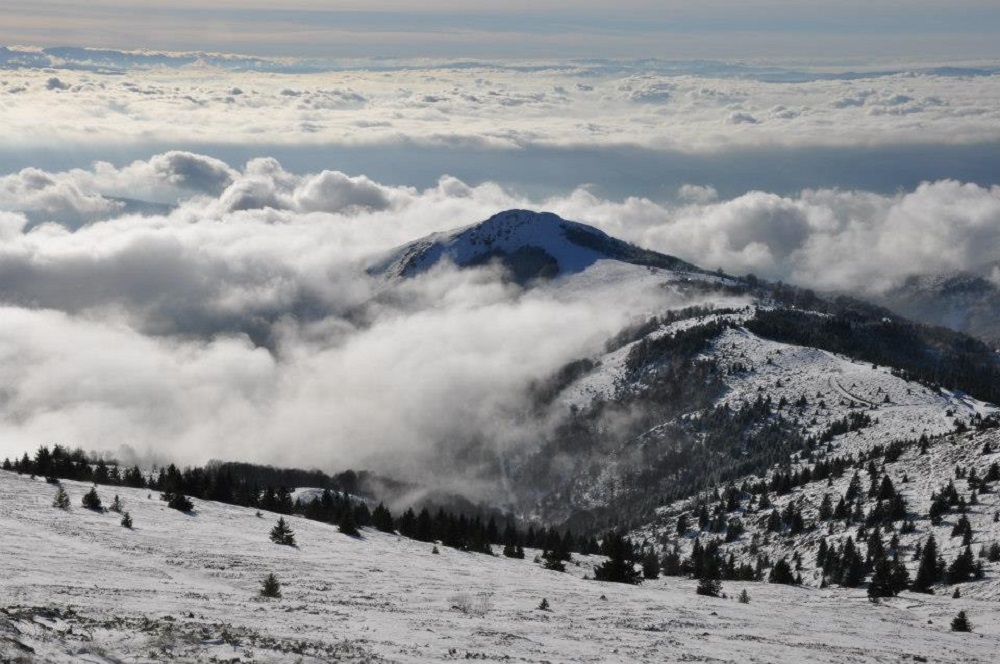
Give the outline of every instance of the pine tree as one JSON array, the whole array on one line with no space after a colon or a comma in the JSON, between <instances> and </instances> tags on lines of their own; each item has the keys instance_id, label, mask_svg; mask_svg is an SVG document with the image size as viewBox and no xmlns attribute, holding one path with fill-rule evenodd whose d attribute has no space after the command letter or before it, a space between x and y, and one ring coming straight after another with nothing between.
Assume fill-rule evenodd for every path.
<instances>
[{"instance_id":1,"label":"pine tree","mask_svg":"<svg viewBox=\"0 0 1000 664\"><path fill-rule=\"evenodd\" d=\"M394 524L392 516L389 510L380 502L372 513L371 518L372 525L378 530L382 532L390 533L394 532Z\"/></svg>"},{"instance_id":2,"label":"pine tree","mask_svg":"<svg viewBox=\"0 0 1000 664\"><path fill-rule=\"evenodd\" d=\"M260 595L264 597L273 598L282 598L281 585L278 579L273 573L269 573L263 580Z\"/></svg>"},{"instance_id":3,"label":"pine tree","mask_svg":"<svg viewBox=\"0 0 1000 664\"><path fill-rule=\"evenodd\" d=\"M747 591L744 587L739 596L738 601L743 604L750 604L750 599Z\"/></svg>"},{"instance_id":4,"label":"pine tree","mask_svg":"<svg viewBox=\"0 0 1000 664\"><path fill-rule=\"evenodd\" d=\"M949 584L961 583L969 580L973 573L975 568L975 561L970 547L966 546L964 550L958 554L951 564L948 569L947 580Z\"/></svg>"},{"instance_id":5,"label":"pine tree","mask_svg":"<svg viewBox=\"0 0 1000 664\"><path fill-rule=\"evenodd\" d=\"M548 601L547 598L543 598L540 603L538 607L539 610L548 611L550 610L550 606Z\"/></svg>"},{"instance_id":6,"label":"pine tree","mask_svg":"<svg viewBox=\"0 0 1000 664\"><path fill-rule=\"evenodd\" d=\"M124 511L122 515L121 526L127 529L133 529L133 520L128 511Z\"/></svg>"},{"instance_id":7,"label":"pine tree","mask_svg":"<svg viewBox=\"0 0 1000 664\"><path fill-rule=\"evenodd\" d=\"M346 509L343 514L338 528L339 532L352 537L356 537L361 536L352 509Z\"/></svg>"},{"instance_id":8,"label":"pine tree","mask_svg":"<svg viewBox=\"0 0 1000 664\"><path fill-rule=\"evenodd\" d=\"M642 583L642 574L635 569L636 556L634 548L630 540L619 534L612 532L606 535L602 544L602 553L608 556L608 560L594 569L595 580L632 584Z\"/></svg>"},{"instance_id":9,"label":"pine tree","mask_svg":"<svg viewBox=\"0 0 1000 664\"><path fill-rule=\"evenodd\" d=\"M123 506L119 496L116 494L112 503L109 509L114 512L121 513L123 509Z\"/></svg>"},{"instance_id":10,"label":"pine tree","mask_svg":"<svg viewBox=\"0 0 1000 664\"><path fill-rule=\"evenodd\" d=\"M844 547L841 563L841 575L839 581L840 585L853 588L858 586L863 582L865 575L864 561L854 545L852 538L848 537Z\"/></svg>"},{"instance_id":11,"label":"pine tree","mask_svg":"<svg viewBox=\"0 0 1000 664\"><path fill-rule=\"evenodd\" d=\"M893 585L892 574L893 571L892 564L888 559L883 557L876 562L873 575L868 587L867 594L872 599L893 597L896 593Z\"/></svg>"},{"instance_id":12,"label":"pine tree","mask_svg":"<svg viewBox=\"0 0 1000 664\"><path fill-rule=\"evenodd\" d=\"M68 510L70 506L70 502L69 497L65 490L62 486L59 486L53 501L53 506L61 509Z\"/></svg>"},{"instance_id":13,"label":"pine tree","mask_svg":"<svg viewBox=\"0 0 1000 664\"><path fill-rule=\"evenodd\" d=\"M705 577L700 579L696 589L697 594L706 596L717 597L721 594L721 582L716 578L711 578Z\"/></svg>"},{"instance_id":14,"label":"pine tree","mask_svg":"<svg viewBox=\"0 0 1000 664\"><path fill-rule=\"evenodd\" d=\"M651 548L644 556L642 562L643 577L646 579L654 580L659 577L660 567L659 561L654 551Z\"/></svg>"},{"instance_id":15,"label":"pine tree","mask_svg":"<svg viewBox=\"0 0 1000 664\"><path fill-rule=\"evenodd\" d=\"M565 572L565 564L560 554L555 549L547 549L542 552L543 566L550 571Z\"/></svg>"},{"instance_id":16,"label":"pine tree","mask_svg":"<svg viewBox=\"0 0 1000 664\"><path fill-rule=\"evenodd\" d=\"M972 626L964 610L961 610L951 623L951 630L958 632L972 632Z\"/></svg>"},{"instance_id":17,"label":"pine tree","mask_svg":"<svg viewBox=\"0 0 1000 664\"><path fill-rule=\"evenodd\" d=\"M795 585L795 579L791 567L784 557L775 563L770 572L768 578L768 583L778 584Z\"/></svg>"},{"instance_id":18,"label":"pine tree","mask_svg":"<svg viewBox=\"0 0 1000 664\"><path fill-rule=\"evenodd\" d=\"M891 587L895 595L909 587L910 580L909 573L905 565L899 559L898 554L894 554L893 558L891 575L890 579Z\"/></svg>"},{"instance_id":19,"label":"pine tree","mask_svg":"<svg viewBox=\"0 0 1000 664\"><path fill-rule=\"evenodd\" d=\"M280 517L277 523L270 532L270 540L277 544L291 546L295 546L295 540L294 533L285 521L283 517Z\"/></svg>"},{"instance_id":20,"label":"pine tree","mask_svg":"<svg viewBox=\"0 0 1000 664\"><path fill-rule=\"evenodd\" d=\"M911 588L915 592L928 593L932 593L932 586L939 579L937 560L938 556L937 551L937 545L932 533L926 543L922 548L919 567Z\"/></svg>"},{"instance_id":21,"label":"pine tree","mask_svg":"<svg viewBox=\"0 0 1000 664\"><path fill-rule=\"evenodd\" d=\"M97 511L102 511L102 503L100 498L96 491L96 487L92 487L82 498L81 502L84 507Z\"/></svg>"}]
</instances>

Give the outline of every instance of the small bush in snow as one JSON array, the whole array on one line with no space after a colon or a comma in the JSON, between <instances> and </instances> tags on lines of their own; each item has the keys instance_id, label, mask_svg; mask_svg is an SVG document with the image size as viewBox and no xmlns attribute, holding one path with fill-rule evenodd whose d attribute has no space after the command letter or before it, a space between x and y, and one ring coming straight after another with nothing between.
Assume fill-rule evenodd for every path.
<instances>
[{"instance_id":1,"label":"small bush in snow","mask_svg":"<svg viewBox=\"0 0 1000 664\"><path fill-rule=\"evenodd\" d=\"M470 595L464 594L457 595L451 598L452 609L459 611L464 614L479 617L485 616L492 608L492 593L484 592L474 597Z\"/></svg>"},{"instance_id":2,"label":"small bush in snow","mask_svg":"<svg viewBox=\"0 0 1000 664\"><path fill-rule=\"evenodd\" d=\"M740 594L738 599L741 604L750 604L750 599L746 589L743 589Z\"/></svg>"},{"instance_id":3,"label":"small bush in snow","mask_svg":"<svg viewBox=\"0 0 1000 664\"><path fill-rule=\"evenodd\" d=\"M550 606L548 601L547 598L543 598L540 603L538 607L539 610L548 611L550 610Z\"/></svg>"},{"instance_id":4,"label":"small bush in snow","mask_svg":"<svg viewBox=\"0 0 1000 664\"><path fill-rule=\"evenodd\" d=\"M192 502L183 494L178 492L176 493L166 493L161 497L168 502L168 507L184 512L190 512L194 507Z\"/></svg>"},{"instance_id":5,"label":"small bush in snow","mask_svg":"<svg viewBox=\"0 0 1000 664\"><path fill-rule=\"evenodd\" d=\"M124 511L121 521L121 526L131 530L133 526L133 520L128 511Z\"/></svg>"},{"instance_id":6,"label":"small bush in snow","mask_svg":"<svg viewBox=\"0 0 1000 664\"><path fill-rule=\"evenodd\" d=\"M70 505L69 497L64 488L60 486L57 491L53 501L53 506L62 509L69 509Z\"/></svg>"},{"instance_id":7,"label":"small bush in snow","mask_svg":"<svg viewBox=\"0 0 1000 664\"><path fill-rule=\"evenodd\" d=\"M697 594L706 596L717 597L720 595L722 586L720 581L716 579L703 578L699 582L696 591Z\"/></svg>"}]
</instances>

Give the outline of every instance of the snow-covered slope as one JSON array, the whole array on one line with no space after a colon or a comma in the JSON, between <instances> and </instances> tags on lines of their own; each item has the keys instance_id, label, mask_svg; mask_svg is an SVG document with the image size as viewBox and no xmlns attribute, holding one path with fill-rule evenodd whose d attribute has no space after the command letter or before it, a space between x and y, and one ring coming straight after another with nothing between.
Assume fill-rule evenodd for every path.
<instances>
[{"instance_id":1,"label":"snow-covered slope","mask_svg":"<svg viewBox=\"0 0 1000 664\"><path fill-rule=\"evenodd\" d=\"M924 453L917 444L909 445L896 459L874 458L874 464L880 474L884 471L906 502L907 519L915 525L913 532L883 530L884 539L894 534L900 539L899 558L907 565L912 580L919 565L913 553L933 534L944 561L949 564L964 548L961 536L951 535L962 514L957 508L944 515L940 524L935 525L929 517L932 493L939 492L950 482L968 503L965 514L972 528L971 550L984 565L984 579L937 588L940 595L949 597L956 587L964 598L975 598L995 602L1000 600L1000 563L988 561L978 553L1000 541L1000 523L995 518L1000 512L1000 494L995 492L995 482L990 484L991 490L978 489L975 501L971 500L973 489L966 477L956 478L956 468L973 469L980 479L986 476L990 465L1000 462L1000 432L995 430L948 435L931 439ZM725 514L725 519L738 518L746 530L734 541L721 543L723 555L733 554L737 563L754 563L757 554L767 555L773 561L799 553L802 558L802 577L804 585L819 586L823 576L815 558L820 540L825 539L829 545L843 543L848 536L857 538L860 522L819 519L819 509L825 495L830 496L834 505L846 492L856 469L859 473L866 513L878 502L867 495L870 478L866 470L867 462L859 468L852 466L839 478L817 480L795 488L785 495L770 494L772 507L759 510L742 501L738 508ZM634 538L670 548L677 545L681 552L689 553L696 537L704 544L713 539L722 539L724 533L701 531L693 514L703 499L710 506L717 501L711 491L661 507L653 522L633 531ZM768 532L768 516L774 509L781 513L790 503L800 507L806 524L806 530L798 534ZM771 478L766 474L739 478L730 485L738 487ZM691 527L682 537L677 534L677 517L687 514ZM904 595L911 603L925 601L926 595ZM810 464L792 463L788 468L798 471ZM983 453L987 442L991 451ZM863 551L865 544L856 538Z\"/></svg>"},{"instance_id":2,"label":"snow-covered slope","mask_svg":"<svg viewBox=\"0 0 1000 664\"><path fill-rule=\"evenodd\" d=\"M116 489L136 522L134 531L122 528L115 513L98 513L79 507L85 485L65 481L73 505L69 512L50 507L55 488L41 480L0 471L0 660L16 662L125 662L200 661L283 662L374 661L418 662L463 659L534 662L661 662L668 661L795 662L894 661L991 662L1000 644L1000 606L994 601L908 595L874 606L861 591L823 590L750 583L726 584L729 599L696 596L693 581L663 578L634 587L585 580L596 560L584 557L566 573L550 572L531 561L456 552L443 547L435 556L428 545L370 531L355 540L324 524L290 517L299 545L297 549L269 543L267 534L277 515L256 516L253 509L197 501L194 515L178 513L144 490ZM257 596L262 577L271 571L283 582L283 599L264 600ZM977 633L970 635L949 632L948 624L959 608L967 610ZM733 597L746 587L751 603L739 604ZM100 492L107 504L114 495L107 487ZM552 610L537 610L544 597Z\"/></svg>"},{"instance_id":3,"label":"snow-covered slope","mask_svg":"<svg viewBox=\"0 0 1000 664\"><path fill-rule=\"evenodd\" d=\"M484 264L495 259L502 261L520 282L539 277L547 278L582 272L597 261L608 260L678 271L700 273L699 269L676 258L641 249L614 238L593 227L563 219L552 213L541 213L524 210L510 210L497 214L482 222L447 232L436 233L396 249L368 271L373 274L393 278L414 276L445 260L462 267Z\"/></svg>"},{"instance_id":4,"label":"snow-covered slope","mask_svg":"<svg viewBox=\"0 0 1000 664\"><path fill-rule=\"evenodd\" d=\"M724 331L712 345L709 354L734 370L726 375L727 392L720 402L731 405L753 401L763 392L775 403L787 402L778 412L797 422L810 434L818 434L835 422L851 413L863 412L874 420L870 425L838 437L840 450L868 449L871 445L897 439L914 439L926 434L932 436L953 431L960 420L966 422L976 415L988 416L999 411L997 407L965 395L944 390L937 391L896 376L891 369L857 361L822 350L762 339L742 327Z\"/></svg>"}]
</instances>

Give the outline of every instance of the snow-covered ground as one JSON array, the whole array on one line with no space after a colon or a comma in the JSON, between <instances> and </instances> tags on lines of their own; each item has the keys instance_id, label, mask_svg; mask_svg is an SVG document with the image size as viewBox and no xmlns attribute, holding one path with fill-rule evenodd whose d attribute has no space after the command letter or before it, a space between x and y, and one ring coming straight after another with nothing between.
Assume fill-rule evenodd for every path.
<instances>
[{"instance_id":1,"label":"snow-covered ground","mask_svg":"<svg viewBox=\"0 0 1000 664\"><path fill-rule=\"evenodd\" d=\"M742 328L727 330L715 341L709 354L728 368L740 365L744 370L726 376L728 391L722 402L733 404L753 401L760 396L770 397L775 404L784 399L789 404L780 410L784 416L799 421L810 433L818 433L852 412L865 412L873 421L871 425L840 437L839 444L843 451L866 449L876 443L885 443L898 439L915 439L924 434L931 436L954 431L957 419L967 423L977 414L985 416L997 412L996 407L963 394L936 391L894 375L891 369L857 361L819 349L792 345L761 338ZM794 404L803 396L807 402L801 407Z\"/></svg>"},{"instance_id":2,"label":"snow-covered ground","mask_svg":"<svg viewBox=\"0 0 1000 664\"><path fill-rule=\"evenodd\" d=\"M908 567L912 580L919 566L913 555L916 545L925 543L929 534L934 534L940 553L948 564L963 550L962 537L950 535L961 514L956 509L945 514L939 526L932 525L928 517L932 493L940 491L951 480L962 497L969 500L972 491L966 478L956 479L955 467L972 468L981 479L992 463L1000 463L1000 434L996 430L944 436L931 440L926 454L921 454L916 444L905 450L896 461L875 465L889 476L894 486L905 498L908 517L917 529L911 533L896 532L900 542L900 558ZM742 508L729 516L739 516L747 529L734 543L721 545L725 556L732 552L737 562L754 564L757 551L775 561L783 557L790 559L796 551L801 555L803 584L819 587L822 576L815 559L819 541L825 538L829 544L842 543L848 536L857 537L858 524L840 521L818 522L818 511L824 495L830 495L834 504L845 494L854 472L850 467L840 479L814 481L783 496L771 494L773 509L782 510L792 501L800 506L806 522L818 525L796 536L769 533L766 527L767 517L772 508L747 512ZM984 564L984 579L940 588L940 596L948 596L958 587L963 597L1000 602L1000 563L991 563L979 556L980 549L1000 542L1000 523L994 519L1000 512L1000 493L980 492L975 503L968 505L966 514L973 531L971 547L976 559ZM676 517L682 513L692 514L697 502L696 497L658 508L656 521L632 532L633 539L658 544L666 540L676 542L684 555L689 555L695 536L694 530L681 538L675 538ZM867 494L869 478L865 470L859 470L863 493ZM768 478L758 476L737 479L733 484L739 487L745 480L754 481ZM993 451L983 455L986 442ZM903 594L910 598L924 598L928 596ZM721 536L701 534L703 538L717 538ZM866 507L870 509L876 502L872 498ZM892 535L888 532L883 532L885 540Z\"/></svg>"},{"instance_id":3,"label":"snow-covered ground","mask_svg":"<svg viewBox=\"0 0 1000 664\"><path fill-rule=\"evenodd\" d=\"M276 515L198 500L192 516L176 512L146 490L100 488L106 505L118 492L135 521L134 531L120 527L118 514L92 512L79 506L87 485L65 481L73 506L68 512L50 506L56 488L40 480L0 471L0 660L35 662L284 661L437 661L459 659L535 662L638 662L691 661L734 662L992 662L1000 645L1000 604L990 601L907 594L879 605L870 604L861 590L795 588L751 583L725 583L729 599L696 596L692 580L662 579L633 587L585 580L597 559L582 559L566 573L548 572L529 558L523 561L459 552L442 547L436 556L429 545L367 530L356 540L327 525L290 517L299 546L292 548L269 543L268 534ZM265 600L257 596L263 575L273 571L283 583L283 599ZM959 609L968 610L975 634L950 633L949 622ZM742 605L732 598L746 587L752 601ZM536 608L546 597L550 611Z\"/></svg>"}]
</instances>

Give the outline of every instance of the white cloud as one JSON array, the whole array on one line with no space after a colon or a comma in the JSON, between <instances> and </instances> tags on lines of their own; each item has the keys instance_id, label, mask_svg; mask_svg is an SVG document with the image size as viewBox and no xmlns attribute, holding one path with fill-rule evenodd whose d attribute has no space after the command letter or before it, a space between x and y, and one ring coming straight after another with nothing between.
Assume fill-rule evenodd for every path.
<instances>
[{"instance_id":1,"label":"white cloud","mask_svg":"<svg viewBox=\"0 0 1000 664\"><path fill-rule=\"evenodd\" d=\"M362 267L384 251L434 231L465 225L512 206L547 209L707 267L794 281L807 286L862 291L887 285L914 272L956 269L995 262L1000 239L1000 190L944 180L893 196L819 189L785 197L759 192L720 201L710 187L689 185L680 205L664 205L642 198L608 201L581 187L568 196L528 200L493 184L471 186L449 176L425 190L381 184L368 178L330 171L304 175L288 172L274 159L251 160L240 172L197 156L159 156L117 169L107 164L66 172L17 174L11 182L35 180L58 192L74 187L81 200L99 200L126 183L173 198L178 206L168 213L106 211L103 218L31 226L21 212L0 211L0 399L0 456L55 441L114 451L122 442L194 463L213 456L328 467L366 465L418 472L431 450L481 437L500 448L538 441L534 426L516 426L526 385L598 346L635 312L653 306L646 290L528 291L499 282L489 268L474 272L440 268L387 293L365 276ZM32 201L35 189L20 184L9 193ZM15 199L0 207L26 208Z\"/></svg>"},{"instance_id":2,"label":"white cloud","mask_svg":"<svg viewBox=\"0 0 1000 664\"><path fill-rule=\"evenodd\" d=\"M466 65L405 63L403 70L386 72L362 69L298 74L233 72L210 67L132 71L125 77L78 71L59 72L60 90L48 90L49 71L28 69L3 71L4 122L0 137L7 146L123 145L154 140L164 145L219 143L247 145L476 145L508 148L530 146L631 146L711 153L720 149L785 146L867 146L933 142L957 144L1000 140L1000 76L943 76L932 72L875 74L868 78L770 82L734 77L740 67L718 64L718 75L682 69L675 72L635 75L624 66L578 64L573 67ZM206 171L187 173L192 187L209 185L226 175L202 164ZM177 158L165 168L193 167ZM39 123L37 108L46 108L46 123Z\"/></svg>"},{"instance_id":3,"label":"white cloud","mask_svg":"<svg viewBox=\"0 0 1000 664\"><path fill-rule=\"evenodd\" d=\"M714 187L706 185L683 184L678 190L678 197L683 200L695 203L708 203L718 199L718 192Z\"/></svg>"}]
</instances>

